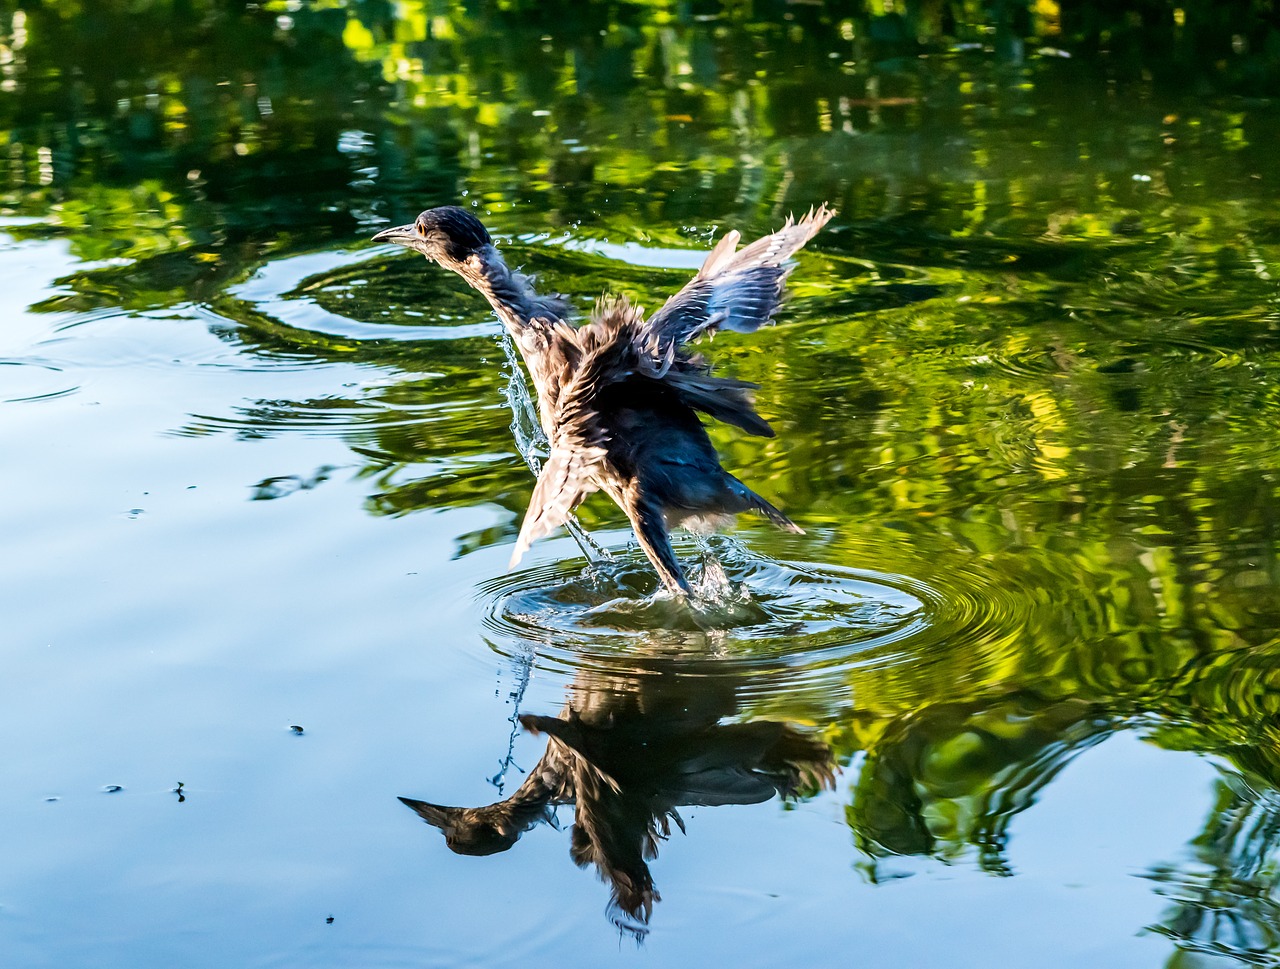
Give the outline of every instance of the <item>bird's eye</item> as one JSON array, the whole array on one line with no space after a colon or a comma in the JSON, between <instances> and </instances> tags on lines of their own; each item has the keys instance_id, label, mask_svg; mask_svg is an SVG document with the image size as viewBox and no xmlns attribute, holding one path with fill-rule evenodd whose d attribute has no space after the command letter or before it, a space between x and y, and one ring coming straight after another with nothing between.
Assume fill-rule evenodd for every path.
<instances>
[{"instance_id":1,"label":"bird's eye","mask_svg":"<svg viewBox=\"0 0 1280 969\"><path fill-rule=\"evenodd\" d=\"M416 230L419 236L423 238L426 238L427 233L425 225L421 222L416 222Z\"/></svg>"}]
</instances>

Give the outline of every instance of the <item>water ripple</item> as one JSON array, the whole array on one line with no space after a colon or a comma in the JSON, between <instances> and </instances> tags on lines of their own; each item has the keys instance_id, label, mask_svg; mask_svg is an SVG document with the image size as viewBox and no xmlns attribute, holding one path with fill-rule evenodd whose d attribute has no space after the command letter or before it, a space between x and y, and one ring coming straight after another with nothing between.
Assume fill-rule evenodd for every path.
<instances>
[{"instance_id":1,"label":"water ripple","mask_svg":"<svg viewBox=\"0 0 1280 969\"><path fill-rule=\"evenodd\" d=\"M5 368L0 384L3 388L0 402L11 403L47 400L71 395L80 389L78 384L70 383L62 368L49 361L34 358L16 359L0 359L0 367Z\"/></svg>"},{"instance_id":2,"label":"water ripple","mask_svg":"<svg viewBox=\"0 0 1280 969\"><path fill-rule=\"evenodd\" d=\"M568 562L548 563L493 579L480 588L489 643L499 654L526 659L533 650L538 666L565 671L639 669L653 659L679 657L685 672L754 677L768 673L769 692L777 694L820 680L827 683L854 669L881 669L921 660L927 663L956 651L993 658L1024 638L1044 604L1033 594L1004 588L979 563L927 581L912 575L825 563L771 560L730 542L727 549L689 569L694 588L713 593L690 603L659 590L649 565L636 556L578 571Z\"/></svg>"},{"instance_id":3,"label":"water ripple","mask_svg":"<svg viewBox=\"0 0 1280 969\"><path fill-rule=\"evenodd\" d=\"M228 315L235 320L251 320L257 330L279 328L355 344L458 339L492 335L499 325L482 312L479 318L451 319L447 313L434 307L429 321L418 303L433 307L427 287L444 279L425 274L419 260L404 259L400 247L388 246L401 259L390 261L370 257L370 250L309 253L274 260L259 268L252 278L228 290ZM389 306L397 307L401 317L422 322L391 322ZM410 292L401 295L393 281L406 283ZM365 314L379 318L364 320Z\"/></svg>"}]
</instances>

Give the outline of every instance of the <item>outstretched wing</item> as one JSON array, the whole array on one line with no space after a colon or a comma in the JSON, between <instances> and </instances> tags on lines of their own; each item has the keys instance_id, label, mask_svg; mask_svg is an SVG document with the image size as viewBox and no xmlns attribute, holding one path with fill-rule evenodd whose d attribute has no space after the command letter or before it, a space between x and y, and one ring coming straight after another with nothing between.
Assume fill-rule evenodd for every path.
<instances>
[{"instance_id":1,"label":"outstretched wing","mask_svg":"<svg viewBox=\"0 0 1280 969\"><path fill-rule=\"evenodd\" d=\"M580 502L598 489L593 479L606 454L607 434L595 406L602 389L635 374L640 366L641 353L635 331L640 325L640 314L622 299L606 308L600 319L575 331L562 330L560 339L575 341L577 366L557 398L550 431L551 452L539 476L509 566L513 568L533 542L563 525Z\"/></svg>"},{"instance_id":2,"label":"outstretched wing","mask_svg":"<svg viewBox=\"0 0 1280 969\"><path fill-rule=\"evenodd\" d=\"M741 235L735 230L726 234L709 255L697 275L648 320L647 329L654 339L658 353L662 354L701 335L723 329L751 333L769 321L779 305L785 280L793 267L787 263L836 213L824 204L796 222L789 218L781 229L752 243L741 250L735 250Z\"/></svg>"},{"instance_id":3,"label":"outstretched wing","mask_svg":"<svg viewBox=\"0 0 1280 969\"><path fill-rule=\"evenodd\" d=\"M534 541L550 533L565 523L579 503L598 489L592 481L594 469L607 452L601 447L576 448L563 443L553 445L551 453L540 474L521 528L508 568L514 568Z\"/></svg>"}]
</instances>

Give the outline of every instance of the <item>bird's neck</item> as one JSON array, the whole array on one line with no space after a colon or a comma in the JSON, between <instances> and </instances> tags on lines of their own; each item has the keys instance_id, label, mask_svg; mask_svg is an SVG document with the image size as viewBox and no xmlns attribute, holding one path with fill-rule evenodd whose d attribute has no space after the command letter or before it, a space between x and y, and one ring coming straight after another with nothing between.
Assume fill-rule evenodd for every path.
<instances>
[{"instance_id":1,"label":"bird's neck","mask_svg":"<svg viewBox=\"0 0 1280 969\"><path fill-rule=\"evenodd\" d=\"M484 295L509 331L518 336L522 331L532 328L542 330L567 317L568 306L559 295L540 295L536 291L531 277L511 269L497 249L489 245L470 255L457 271L472 286Z\"/></svg>"},{"instance_id":2,"label":"bird's neck","mask_svg":"<svg viewBox=\"0 0 1280 969\"><path fill-rule=\"evenodd\" d=\"M485 246L454 268L471 286L484 295L512 337L530 374L539 398L540 412L544 429L550 428L550 412L554 408L557 388L552 376L555 365L553 349L555 327L568 317L569 306L558 294L540 295L536 291L531 277L511 269L494 246Z\"/></svg>"}]
</instances>

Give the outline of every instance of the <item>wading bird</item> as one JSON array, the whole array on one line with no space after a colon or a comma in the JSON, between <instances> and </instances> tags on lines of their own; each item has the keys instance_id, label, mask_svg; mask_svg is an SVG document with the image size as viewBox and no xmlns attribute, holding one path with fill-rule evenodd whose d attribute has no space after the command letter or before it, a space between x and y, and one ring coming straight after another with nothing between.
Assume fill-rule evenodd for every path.
<instances>
[{"instance_id":1,"label":"wading bird","mask_svg":"<svg viewBox=\"0 0 1280 969\"><path fill-rule=\"evenodd\" d=\"M624 298L599 301L591 321L577 328L569 323L569 305L558 295L538 295L530 278L509 268L480 221L461 207L445 206L423 211L413 223L381 230L372 241L402 244L455 273L486 297L519 349L537 393L540 419L551 450L539 477L510 562L513 567L533 542L566 522L582 499L603 489L625 512L645 553L669 591L688 594L691 590L669 540L668 527L679 525L700 532L729 523L737 512L756 511L788 531L801 531L789 518L722 468L697 412L759 436L772 437L775 433L753 408L754 383L711 375L707 361L685 349L688 342L722 329L748 334L770 321L780 302L790 259L835 213L824 206L739 250L739 233L731 230L718 242L695 277L649 318Z\"/></svg>"}]
</instances>

